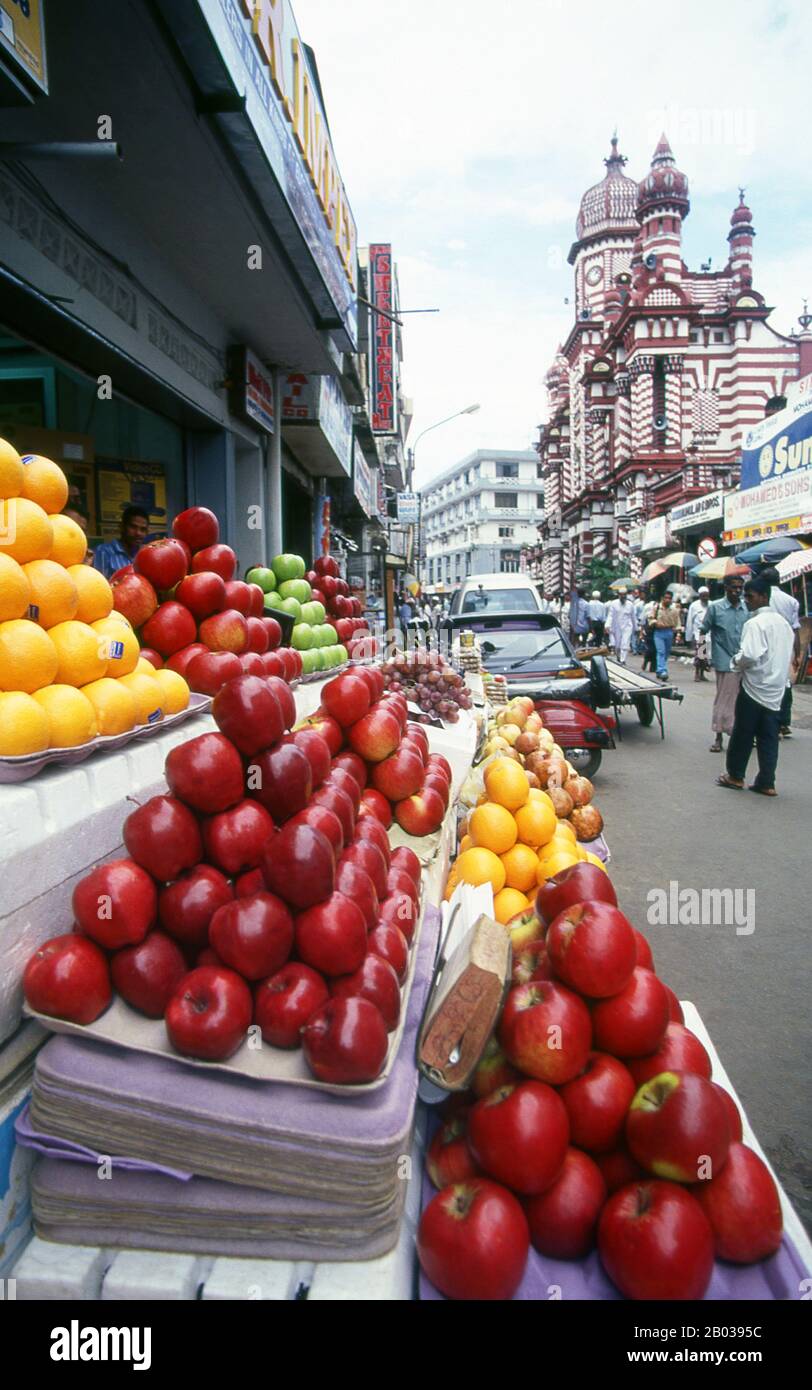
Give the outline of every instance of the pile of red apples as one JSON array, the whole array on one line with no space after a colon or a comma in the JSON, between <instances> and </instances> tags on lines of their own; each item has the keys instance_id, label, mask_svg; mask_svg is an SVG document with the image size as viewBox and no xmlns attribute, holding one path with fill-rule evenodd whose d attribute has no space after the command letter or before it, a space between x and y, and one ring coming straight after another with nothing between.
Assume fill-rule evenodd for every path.
<instances>
[{"instance_id":1,"label":"pile of red apples","mask_svg":"<svg viewBox=\"0 0 812 1390\"><path fill-rule=\"evenodd\" d=\"M361 666L324 685L324 707L297 728L294 696L284 679L244 674L224 683L211 707L219 732L205 733L172 749L165 762L168 793L154 796L127 816L122 834L128 857L98 865L74 888L74 929L41 945L27 964L23 986L29 1007L41 1014L87 1025L103 1015L116 991L134 1010L165 1021L168 1042L182 1056L220 1062L234 1054L254 1027L253 1045L301 1050L313 1076L329 1083L367 1083L380 1075L400 1016L401 994L419 914L421 863L406 845L391 851L387 830L394 816L390 799L418 779L425 789L394 806L401 822L432 829L445 813L452 776L444 759L429 757L427 736L420 726L409 727L403 696L384 696L381 674Z\"/></svg>"},{"instance_id":2,"label":"pile of red apples","mask_svg":"<svg viewBox=\"0 0 812 1390\"><path fill-rule=\"evenodd\" d=\"M438 1192L422 1214L417 1248L425 1275L445 1296L462 1299L510 1299L522 1281L531 1243L543 1257L580 1260L596 1246L604 1269L623 1296L638 1300L693 1300L705 1295L716 1259L746 1265L774 1254L782 1240L782 1217L777 1187L761 1158L742 1142L742 1118L731 1095L711 1079L711 1061L701 1041L685 1027L678 999L656 974L650 946L619 909L611 880L599 867L581 862L542 884L533 908L511 923L515 943L511 984L497 1029L475 1073L471 1091L453 1099L428 1151L427 1171Z\"/></svg>"},{"instance_id":3,"label":"pile of red apples","mask_svg":"<svg viewBox=\"0 0 812 1390\"><path fill-rule=\"evenodd\" d=\"M347 581L341 578L339 566L333 556L318 556L312 570L307 572L304 577L312 587L312 598L322 602L329 618L336 630L339 642L346 646L350 658L364 659L374 656L378 650L378 641L369 631L367 622L363 615L363 605L360 599L353 597Z\"/></svg>"},{"instance_id":4,"label":"pile of red apples","mask_svg":"<svg viewBox=\"0 0 812 1390\"><path fill-rule=\"evenodd\" d=\"M178 514L173 523L173 536L146 544L137 553L132 564L124 567L111 578L114 605L139 633L143 656L157 668L165 666L181 674L194 692L214 696L227 681L243 674L279 677L291 681L303 673L300 653L280 645L283 630L277 619L264 613L264 593L260 587L235 578L238 558L231 547L219 542L219 525L216 515L205 507L192 507Z\"/></svg>"}]
</instances>

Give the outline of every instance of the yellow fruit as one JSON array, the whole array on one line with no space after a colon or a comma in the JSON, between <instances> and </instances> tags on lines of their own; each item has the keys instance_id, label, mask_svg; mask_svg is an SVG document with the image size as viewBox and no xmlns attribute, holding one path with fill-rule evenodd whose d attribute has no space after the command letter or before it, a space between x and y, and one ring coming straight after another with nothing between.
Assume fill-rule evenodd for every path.
<instances>
[{"instance_id":1,"label":"yellow fruit","mask_svg":"<svg viewBox=\"0 0 812 1390\"><path fill-rule=\"evenodd\" d=\"M125 627L112 616L95 621L90 625L100 640L100 651L106 658L106 670L104 674L117 679L134 671L140 658L140 647L137 637L129 626Z\"/></svg>"},{"instance_id":2,"label":"yellow fruit","mask_svg":"<svg viewBox=\"0 0 812 1390\"><path fill-rule=\"evenodd\" d=\"M480 847L473 847L458 856L454 867L457 872L458 878L472 885L479 885L487 882L491 884L494 893L498 893L505 885L505 868L498 856L490 850Z\"/></svg>"},{"instance_id":3,"label":"yellow fruit","mask_svg":"<svg viewBox=\"0 0 812 1390\"><path fill-rule=\"evenodd\" d=\"M49 557L53 541L53 528L51 519L38 504L23 497L16 497L7 501L0 512L0 542L4 553L24 565L31 561Z\"/></svg>"},{"instance_id":4,"label":"yellow fruit","mask_svg":"<svg viewBox=\"0 0 812 1390\"><path fill-rule=\"evenodd\" d=\"M190 689L186 681L178 672L165 668L160 668L155 674L154 678L158 683L162 696L162 705L165 715L175 714L187 708L189 703Z\"/></svg>"},{"instance_id":5,"label":"yellow fruit","mask_svg":"<svg viewBox=\"0 0 812 1390\"><path fill-rule=\"evenodd\" d=\"M68 748L83 744L95 737L98 731L94 705L77 689L71 685L54 684L34 693L33 698L45 712L49 727L49 747L54 748Z\"/></svg>"},{"instance_id":6,"label":"yellow fruit","mask_svg":"<svg viewBox=\"0 0 812 1390\"><path fill-rule=\"evenodd\" d=\"M456 871L456 867L452 867L448 877L444 894L444 900L449 901L457 887L459 882L459 876Z\"/></svg>"},{"instance_id":7,"label":"yellow fruit","mask_svg":"<svg viewBox=\"0 0 812 1390\"><path fill-rule=\"evenodd\" d=\"M521 842L536 848L547 844L553 837L558 822L553 807L534 799L518 809L515 814L515 821Z\"/></svg>"},{"instance_id":8,"label":"yellow fruit","mask_svg":"<svg viewBox=\"0 0 812 1390\"><path fill-rule=\"evenodd\" d=\"M154 677L134 672L119 678L122 685L133 694L136 704L136 722L140 724L153 724L163 719L162 693Z\"/></svg>"},{"instance_id":9,"label":"yellow fruit","mask_svg":"<svg viewBox=\"0 0 812 1390\"><path fill-rule=\"evenodd\" d=\"M19 496L23 479L23 465L19 454L9 442L4 439L0 438L0 498L5 499ZM0 521L2 518L2 509L0 509Z\"/></svg>"},{"instance_id":10,"label":"yellow fruit","mask_svg":"<svg viewBox=\"0 0 812 1390\"><path fill-rule=\"evenodd\" d=\"M62 684L80 687L107 674L107 660L102 641L92 626L74 620L60 623L49 630L48 635L57 651L58 661L56 681Z\"/></svg>"},{"instance_id":11,"label":"yellow fruit","mask_svg":"<svg viewBox=\"0 0 812 1390\"><path fill-rule=\"evenodd\" d=\"M474 810L470 818L469 833L473 844L491 850L495 854L500 855L508 850L517 842L517 829L516 822L510 812L502 806L492 802L487 802Z\"/></svg>"},{"instance_id":12,"label":"yellow fruit","mask_svg":"<svg viewBox=\"0 0 812 1390\"><path fill-rule=\"evenodd\" d=\"M120 681L105 676L82 687L81 692L93 706L99 734L109 736L127 732L135 726L138 712L135 697Z\"/></svg>"},{"instance_id":13,"label":"yellow fruit","mask_svg":"<svg viewBox=\"0 0 812 1390\"><path fill-rule=\"evenodd\" d=\"M496 758L486 769L484 779L489 799L497 803L513 813L528 801L530 786L524 769L518 764L506 758Z\"/></svg>"},{"instance_id":14,"label":"yellow fruit","mask_svg":"<svg viewBox=\"0 0 812 1390\"><path fill-rule=\"evenodd\" d=\"M87 540L84 532L78 524L70 518L62 515L57 515L48 518L52 528L52 543L47 556L67 568L81 563L87 551Z\"/></svg>"},{"instance_id":15,"label":"yellow fruit","mask_svg":"<svg viewBox=\"0 0 812 1390\"><path fill-rule=\"evenodd\" d=\"M100 572L85 564L78 563L68 567L67 572L76 587L78 600L77 610L74 616L80 621L90 624L111 614L113 602L113 595L111 587L107 580Z\"/></svg>"},{"instance_id":16,"label":"yellow fruit","mask_svg":"<svg viewBox=\"0 0 812 1390\"><path fill-rule=\"evenodd\" d=\"M562 852L539 861L537 876L537 883L540 885L563 870L579 862L576 853Z\"/></svg>"},{"instance_id":17,"label":"yellow fruit","mask_svg":"<svg viewBox=\"0 0 812 1390\"><path fill-rule=\"evenodd\" d=\"M136 673L152 676L156 675L158 669L147 659L140 655L135 668Z\"/></svg>"},{"instance_id":18,"label":"yellow fruit","mask_svg":"<svg viewBox=\"0 0 812 1390\"><path fill-rule=\"evenodd\" d=\"M6 621L27 616L28 607L31 600L30 585L23 568L18 562L0 551L0 621ZM0 505L0 523L2 523L2 505ZM2 545L2 536L0 536L0 545Z\"/></svg>"},{"instance_id":19,"label":"yellow fruit","mask_svg":"<svg viewBox=\"0 0 812 1390\"><path fill-rule=\"evenodd\" d=\"M536 876L538 865L538 857L532 848L526 844L518 843L500 857L506 872L506 888L518 890L524 894L536 886Z\"/></svg>"},{"instance_id":20,"label":"yellow fruit","mask_svg":"<svg viewBox=\"0 0 812 1390\"><path fill-rule=\"evenodd\" d=\"M46 750L49 745L49 728L46 714L31 694L16 692L0 693L0 756L8 757L21 756ZM2 441L0 441L0 466L2 466Z\"/></svg>"},{"instance_id":21,"label":"yellow fruit","mask_svg":"<svg viewBox=\"0 0 812 1390\"><path fill-rule=\"evenodd\" d=\"M604 862L597 855L592 852L586 852L586 861L596 865L608 874L608 871Z\"/></svg>"},{"instance_id":22,"label":"yellow fruit","mask_svg":"<svg viewBox=\"0 0 812 1390\"><path fill-rule=\"evenodd\" d=\"M58 653L49 635L35 623L27 619L19 619L0 623L0 690L30 693L52 683L56 676L58 667Z\"/></svg>"},{"instance_id":23,"label":"yellow fruit","mask_svg":"<svg viewBox=\"0 0 812 1390\"><path fill-rule=\"evenodd\" d=\"M494 895L494 918L505 926L513 916L521 912L529 906L529 900L522 892L510 887L506 887Z\"/></svg>"},{"instance_id":24,"label":"yellow fruit","mask_svg":"<svg viewBox=\"0 0 812 1390\"><path fill-rule=\"evenodd\" d=\"M564 839L574 845L577 841L577 837L575 829L568 820L560 819L557 825L554 838L559 839Z\"/></svg>"},{"instance_id":25,"label":"yellow fruit","mask_svg":"<svg viewBox=\"0 0 812 1390\"><path fill-rule=\"evenodd\" d=\"M47 514L61 513L68 500L68 481L62 469L51 460L39 455L24 455L23 460L24 471L20 495L40 505Z\"/></svg>"},{"instance_id":26,"label":"yellow fruit","mask_svg":"<svg viewBox=\"0 0 812 1390\"><path fill-rule=\"evenodd\" d=\"M78 596L75 584L64 567L47 558L30 562L23 567L31 589L31 610L28 615L45 630L75 617L78 604Z\"/></svg>"},{"instance_id":27,"label":"yellow fruit","mask_svg":"<svg viewBox=\"0 0 812 1390\"><path fill-rule=\"evenodd\" d=\"M472 841L470 835L466 834L461 839L459 847L459 853L463 853L472 846Z\"/></svg>"},{"instance_id":28,"label":"yellow fruit","mask_svg":"<svg viewBox=\"0 0 812 1390\"><path fill-rule=\"evenodd\" d=\"M527 945L544 939L547 928L532 908L528 907L522 914L524 920L513 925L510 929L512 949L514 953Z\"/></svg>"}]
</instances>

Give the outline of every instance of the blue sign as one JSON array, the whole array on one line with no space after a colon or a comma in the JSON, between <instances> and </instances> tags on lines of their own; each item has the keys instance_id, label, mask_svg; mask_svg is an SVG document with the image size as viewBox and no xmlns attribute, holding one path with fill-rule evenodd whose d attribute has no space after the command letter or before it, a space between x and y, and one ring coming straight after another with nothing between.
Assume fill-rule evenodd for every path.
<instances>
[{"instance_id":1,"label":"blue sign","mask_svg":"<svg viewBox=\"0 0 812 1390\"><path fill-rule=\"evenodd\" d=\"M812 380L802 389L797 391L785 409L766 419L745 432L743 441L740 488L745 489L758 486L766 481L812 467Z\"/></svg>"}]
</instances>

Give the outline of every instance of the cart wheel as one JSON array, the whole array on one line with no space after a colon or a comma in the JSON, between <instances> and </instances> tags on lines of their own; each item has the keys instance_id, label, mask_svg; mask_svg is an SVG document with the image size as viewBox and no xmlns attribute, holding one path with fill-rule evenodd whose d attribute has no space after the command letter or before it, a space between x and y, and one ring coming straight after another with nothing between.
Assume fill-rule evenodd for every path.
<instances>
[{"instance_id":1,"label":"cart wheel","mask_svg":"<svg viewBox=\"0 0 812 1390\"><path fill-rule=\"evenodd\" d=\"M607 708L613 704L613 695L605 660L602 655L594 655L590 663L589 676L593 701L596 708Z\"/></svg>"},{"instance_id":2,"label":"cart wheel","mask_svg":"<svg viewBox=\"0 0 812 1390\"><path fill-rule=\"evenodd\" d=\"M581 750L565 750L565 755L578 774L591 779L597 773L602 761L602 751L598 749L583 749Z\"/></svg>"},{"instance_id":3,"label":"cart wheel","mask_svg":"<svg viewBox=\"0 0 812 1390\"><path fill-rule=\"evenodd\" d=\"M650 695L645 694L637 697L635 701L639 722L645 727L649 727L654 720L655 712L654 698Z\"/></svg>"}]
</instances>

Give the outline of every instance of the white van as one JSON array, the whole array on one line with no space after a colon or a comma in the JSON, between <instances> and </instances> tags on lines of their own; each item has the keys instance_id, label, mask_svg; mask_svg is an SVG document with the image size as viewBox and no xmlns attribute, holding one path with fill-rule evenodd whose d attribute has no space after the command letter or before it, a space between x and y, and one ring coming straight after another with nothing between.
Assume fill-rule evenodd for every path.
<instances>
[{"instance_id":1,"label":"white van","mask_svg":"<svg viewBox=\"0 0 812 1390\"><path fill-rule=\"evenodd\" d=\"M526 575L515 573L492 573L472 576L465 580L452 598L449 611L451 616L467 614L534 613L543 611L539 593L532 579Z\"/></svg>"}]
</instances>

